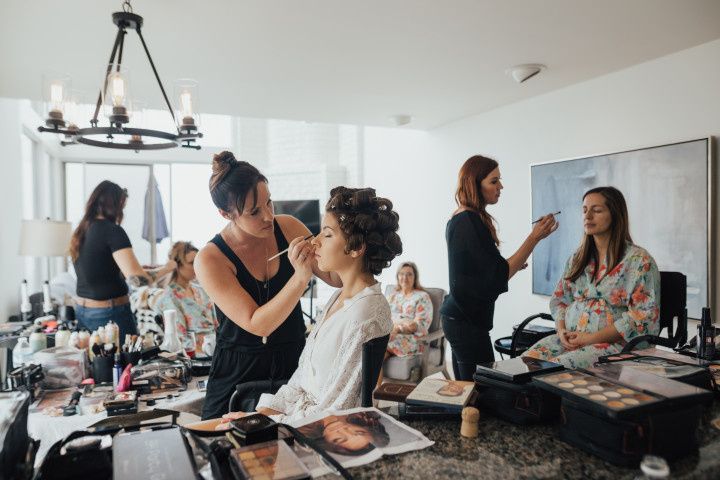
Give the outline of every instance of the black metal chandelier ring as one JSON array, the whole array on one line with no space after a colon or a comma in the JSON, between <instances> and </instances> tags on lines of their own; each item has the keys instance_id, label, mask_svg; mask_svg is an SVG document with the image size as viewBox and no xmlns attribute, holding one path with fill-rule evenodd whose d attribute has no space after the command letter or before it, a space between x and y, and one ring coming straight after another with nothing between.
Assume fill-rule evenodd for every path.
<instances>
[{"instance_id":1,"label":"black metal chandelier ring","mask_svg":"<svg viewBox=\"0 0 720 480\"><path fill-rule=\"evenodd\" d=\"M58 107L59 102L55 102L55 108L50 111L44 126L38 127L38 131L60 134L66 138L60 145L82 144L107 148L131 150L161 150L180 146L188 148L200 149L200 145L195 145L195 141L204 136L198 130L195 120L194 100L188 91L183 92L180 99L182 109L181 124L178 123L173 109L144 39L141 30L143 19L140 15L134 14L129 0L125 0L122 5L123 11L112 13L113 23L118 27L103 85L99 93L89 128L79 128L73 124L68 125L63 116L63 108ZM140 40L176 129L173 133L151 129L124 127L130 120L128 105L120 100L114 100L109 112L110 127L98 127L98 117L103 100L107 96L111 78L121 74L123 56L124 38L128 29L135 30ZM116 136L130 137L126 144L113 141ZM146 143L142 138L154 138L168 141L156 143ZM103 141L86 137L93 135L104 135L107 140ZM120 80L120 98L125 98L125 88ZM53 93L58 94L63 89L56 89Z\"/></svg>"}]
</instances>

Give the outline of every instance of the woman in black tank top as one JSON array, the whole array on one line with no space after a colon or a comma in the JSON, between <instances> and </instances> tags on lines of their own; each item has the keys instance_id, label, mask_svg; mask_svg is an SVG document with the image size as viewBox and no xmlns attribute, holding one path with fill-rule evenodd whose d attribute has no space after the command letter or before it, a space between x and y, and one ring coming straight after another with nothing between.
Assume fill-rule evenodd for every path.
<instances>
[{"instance_id":1,"label":"woman in black tank top","mask_svg":"<svg viewBox=\"0 0 720 480\"><path fill-rule=\"evenodd\" d=\"M229 221L226 227L207 244L196 257L195 267L199 281L214 303L219 321L217 341L202 415L203 419L219 417L228 411L228 402L237 384L250 381L288 379L297 367L299 357L305 342L305 327L299 301L313 273L333 286L342 286L337 275L319 271L309 241L305 239L311 232L298 220L286 215L275 217L266 178L251 164L237 161L229 151L214 156L210 188L211 196L221 215ZM272 260L267 260L287 247L288 253Z\"/></svg>"}]
</instances>

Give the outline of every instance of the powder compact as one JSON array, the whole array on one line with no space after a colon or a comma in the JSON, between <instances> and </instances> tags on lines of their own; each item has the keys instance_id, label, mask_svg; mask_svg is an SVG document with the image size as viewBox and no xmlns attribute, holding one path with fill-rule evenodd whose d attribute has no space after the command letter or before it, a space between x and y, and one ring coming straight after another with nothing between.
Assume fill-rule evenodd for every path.
<instances>
[{"instance_id":1,"label":"powder compact","mask_svg":"<svg viewBox=\"0 0 720 480\"><path fill-rule=\"evenodd\" d=\"M236 479L265 480L291 480L310 479L311 475L307 467L284 441L275 440L243 447L230 451L230 467Z\"/></svg>"}]
</instances>

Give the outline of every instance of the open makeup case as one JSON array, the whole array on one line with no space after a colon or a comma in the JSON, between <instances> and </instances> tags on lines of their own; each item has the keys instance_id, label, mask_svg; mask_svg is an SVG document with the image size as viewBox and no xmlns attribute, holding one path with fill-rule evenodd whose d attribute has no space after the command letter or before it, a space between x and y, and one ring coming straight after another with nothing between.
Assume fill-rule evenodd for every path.
<instances>
[{"instance_id":1,"label":"open makeup case","mask_svg":"<svg viewBox=\"0 0 720 480\"><path fill-rule=\"evenodd\" d=\"M560 409L560 398L547 392L531 382L534 376L547 373L559 371L565 369L561 364L525 357L517 357L512 359L496 362L491 362L478 365L474 378L477 395L476 405L484 411L488 411L505 420L519 424L529 424L550 421L558 416Z\"/></svg>"},{"instance_id":2,"label":"open makeup case","mask_svg":"<svg viewBox=\"0 0 720 480\"><path fill-rule=\"evenodd\" d=\"M343 478L351 478L347 471L331 456L309 439L289 425L280 424L261 414L250 415L231 422L230 430L217 431L205 421L186 428L176 425L179 412L157 409L132 415L121 415L104 419L86 430L75 432L52 446L37 472L35 480L63 480L84 477L97 479L130 480L141 478L171 478L175 480L189 480L201 478L201 472L211 473L214 478L298 480L311 478L307 457L311 456L314 464L320 464Z\"/></svg>"},{"instance_id":3,"label":"open makeup case","mask_svg":"<svg viewBox=\"0 0 720 480\"><path fill-rule=\"evenodd\" d=\"M708 390L657 375L617 362L610 362L586 369L562 371L534 377L532 383L539 389L558 396L561 400L561 415L560 438L566 442L615 464L630 466L636 465L645 454L653 454L672 460L697 451L698 445L696 434L706 405L712 402L713 394Z\"/></svg>"}]
</instances>

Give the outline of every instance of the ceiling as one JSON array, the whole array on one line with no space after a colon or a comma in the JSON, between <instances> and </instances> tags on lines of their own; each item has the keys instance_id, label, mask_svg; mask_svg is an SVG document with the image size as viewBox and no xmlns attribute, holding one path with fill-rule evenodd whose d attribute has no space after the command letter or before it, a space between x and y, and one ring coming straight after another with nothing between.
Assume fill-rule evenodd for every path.
<instances>
[{"instance_id":1,"label":"ceiling","mask_svg":"<svg viewBox=\"0 0 720 480\"><path fill-rule=\"evenodd\" d=\"M143 33L163 81L171 92L174 78L191 77L200 81L200 108L203 112L252 117L391 126L393 114L412 114L411 128L427 129L720 38L720 1L712 0L326 0L134 0L134 11L145 18ZM0 1L0 97L41 99L41 75L48 69L72 74L73 87L96 95L116 32L109 15L121 8L120 0L4 0ZM127 36L124 60L131 70L131 93L155 106L161 106L162 98L134 31ZM524 84L516 84L504 71L519 63L544 63L548 70Z\"/></svg>"}]
</instances>

